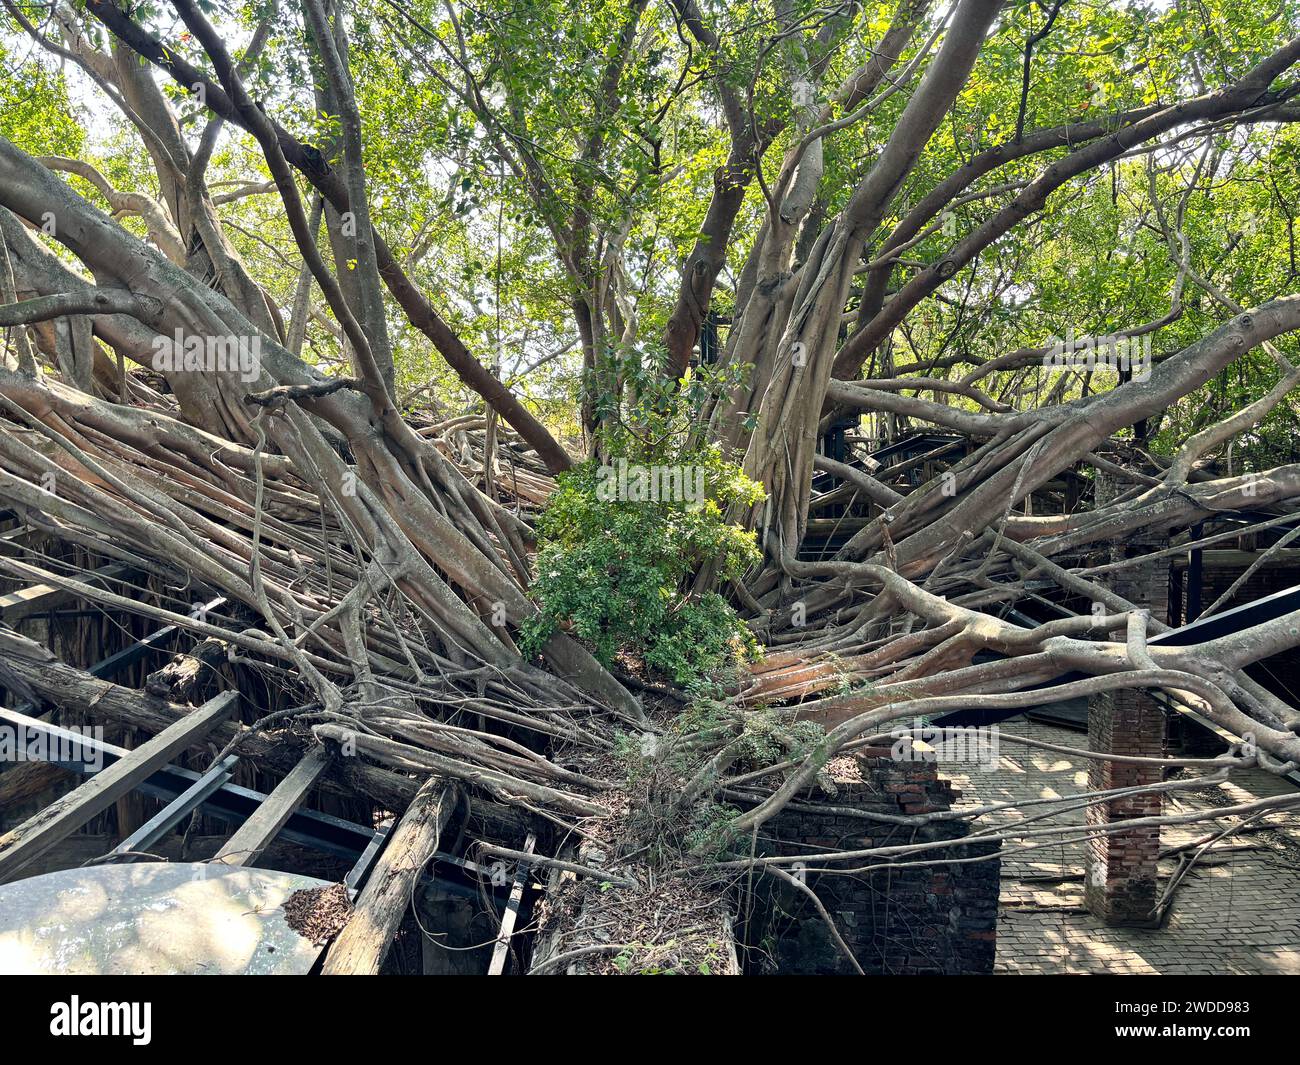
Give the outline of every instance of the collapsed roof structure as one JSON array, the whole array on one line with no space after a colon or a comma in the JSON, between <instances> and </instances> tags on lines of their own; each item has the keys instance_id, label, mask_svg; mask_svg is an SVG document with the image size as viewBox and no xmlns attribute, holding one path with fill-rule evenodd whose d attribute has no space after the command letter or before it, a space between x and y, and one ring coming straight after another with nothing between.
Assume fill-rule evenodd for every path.
<instances>
[{"instance_id":1,"label":"collapsed roof structure","mask_svg":"<svg viewBox=\"0 0 1300 1065\"><path fill-rule=\"evenodd\" d=\"M645 866L619 852L645 832L630 804L646 803L666 817L664 792L684 787L672 758L674 701L638 681L651 710L644 723L574 714L581 700L550 717L493 699L498 681L450 699L403 681L348 720L285 702L302 686L264 647L248 607L208 589L179 591L153 559L111 545L94 552L57 518L65 497L54 494L47 509L26 508L5 535L4 565L16 590L0 598L7 708L0 721L25 746L24 759L0 777L10 830L0 846L0 878L11 883L86 853L72 834L90 827L101 867L152 869L161 851L183 858L198 824L218 831L197 844L208 879L269 862L300 877L271 908L294 898L312 914L331 877L345 885L346 898L301 964L351 972L403 965L464 972L446 961L391 958L414 912L454 914L456 895L501 918L491 937L475 926L486 971L618 971L610 938L591 941L585 927L632 924L649 908L669 911L658 936L674 946L660 956L652 934L637 965L736 971L757 965L752 948L767 936L786 971L844 971L846 954L877 972L992 970L1000 845L1078 834L1056 815L1042 829L979 828L980 821L1020 803L981 803L981 777L973 774L964 807L933 788L986 756L973 742L1024 712L1091 731L1082 755L1098 778L1087 786L1098 796L1140 796L1140 806L1085 802L1099 845L1084 895L1094 913L1113 924L1159 925L1174 895L1159 870L1160 798L1260 763L1300 784L1295 768L1270 760L1224 724L1196 691L1161 689L1154 697L1060 672L1012 697L927 696L908 716L880 714L874 740L858 719L854 695L827 694L888 673L884 657L769 653L734 693L739 706L823 704L851 727L835 750L854 754L801 781L797 762L750 769L740 760L714 786L750 814L785 798L754 839L776 877L800 876L759 908L739 901L734 873L753 859L707 862L673 888L643 884ZM1129 609L1113 585L1158 611L1148 649L1197 654L1208 644L1263 633L1296 610L1297 586L1197 619L1195 600L1216 589L1219 606L1286 575L1293 564L1284 547L1294 516L1230 510L1209 515L1195 537L1175 548L1132 542L1117 556L1087 548L1065 559L1106 558L1096 566L1107 584L1035 564L1031 548L1007 541L1004 565L1020 566L1015 596L998 596L1001 633L1054 634L1076 613L1080 588ZM904 496L916 471L938 484L969 448L965 438L911 434L867 454L853 441L817 489L812 513L841 512L812 526L802 554L816 558L881 513L859 482ZM459 418L416 429L472 479L483 477L483 426ZM944 838L963 847L961 861L991 862L992 881L965 883L967 940L935 902L955 852L935 849ZM105 971L190 971L233 937L228 928L185 955L154 951L154 969L134 943L94 960ZM654 781L630 786L607 754L617 729L664 738ZM527 486L520 514L545 497L550 477L525 447L506 436L499 483ZM1221 836L1297 801L1288 791L1189 819L1222 821ZM835 862L888 868L890 883L855 899L833 889ZM880 950L885 931L866 918L883 899L907 917L905 950ZM1243 671L1242 682L1271 700L1290 695L1293 653L1285 653L1261 683ZM945 644L945 621L880 645L909 645L912 666ZM988 674L1015 660L1019 648L993 641L969 668ZM309 554L317 525L297 523L301 576L329 580ZM850 913L863 923L817 947L807 924L833 926ZM918 956L917 929L940 914L944 944ZM717 908L694 932L696 958L678 916ZM1033 500L1036 514L1073 487L1068 479ZM231 971L256 971L266 960L256 950L236 958ZM919 865L925 882L909 903L902 877ZM253 940L273 951L287 933L278 926ZM1140 467L1133 455L1113 454L1106 470ZM105 730L137 739L130 750L98 738ZM942 746L965 732L974 745L952 756ZM65 492L70 505L97 486L79 480ZM425 931L449 946L455 924ZM679 812L703 793L670 795ZM912 826L903 837L877 835L882 826ZM925 842L930 824L961 827ZM542 743L523 740L535 715ZM1138 775L1103 779L1130 762ZM1255 538L1250 551L1214 548ZM830 890L835 919L817 898ZM377 609L365 631L383 631ZM1088 763L1087 749L1115 757Z\"/></svg>"},{"instance_id":2,"label":"collapsed roof structure","mask_svg":"<svg viewBox=\"0 0 1300 1065\"><path fill-rule=\"evenodd\" d=\"M296 969L528 972L986 972L996 964L1000 863L1040 848L1086 842L1083 900L1107 927L1160 925L1190 869L1161 882L1162 831L1204 826L1191 863L1260 819L1295 815L1300 722L1284 657L1300 646L1300 607L1286 575L1300 489L1298 456L1257 447L1243 473L1233 443L1288 406L1300 373L1283 339L1300 328L1300 296L1276 295L1244 308L1193 260L1185 208L1207 179L1200 158L1155 158L1233 132L1294 123L1300 43L1264 26L1258 55L1237 56L1188 99L1151 98L1027 129L1033 47L1052 27L1024 27L996 0L900 3L861 51L857 7L757 37L748 68L693 0L616 6L590 128L571 129L576 165L553 166L519 112L543 79L534 68L491 100L499 55L517 47L514 10L468 41L453 5L436 33L408 12L393 46L458 108L555 249L582 364L572 448L446 320L413 248L391 247L376 224L345 12L321 0L303 0L288 36L305 51L312 136L254 88L282 11L263 16L237 49L195 0L171 0L177 23L159 30L108 0L32 14L5 0L13 25L104 93L146 148L153 189L123 193L87 161L42 155L0 136L0 510L0 718L16 762L1 773L0 887L18 914L76 899L133 891L135 922L166 892L183 921L210 904L213 938L167 951L164 930L82 953L102 922L51 945L26 923L0 932L0 960L23 972L74 963L138 971L260 971L288 941ZM742 574L690 557L685 585L657 597L713 595L762 647L688 689L629 654L603 655L576 621L538 631L536 515L583 453L593 461L658 398L688 407L681 432L757 489L706 512L747 539L756 559ZM1060 341L984 355L941 339L909 363L895 343L956 276L969 279L952 335L976 301L1016 310L1011 278L982 290L972 273L1073 182L1127 165L1151 199L1134 230L1156 242L1172 271L1169 311L1102 340L1125 353L1098 387L1095 341L1082 365L1063 361ZM976 758L1000 720L1049 708L1088 727L1087 747L1007 734L1087 763L1085 791L987 800L951 787L943 729L973 729ZM628 275L630 226L593 210L604 195L629 211L676 173L706 178L704 215L692 223L649 356ZM296 274L291 296L276 300L234 249L207 177L220 138L234 131L262 176L231 195L271 195ZM927 156L998 33L1027 38L1015 131ZM664 61L654 34L682 45L669 102L707 80L724 164L662 166L655 69L622 96L627 68ZM1149 428L1251 355L1259 396L1152 447ZM453 373L469 409L398 391L394 320ZM764 199L718 315L709 310L751 185ZM1185 316L1185 288L1204 302L1197 329L1138 365L1130 345ZM899 113L836 169L824 152L887 104ZM769 59L795 102L758 121L752 91ZM1178 795L1221 792L1235 775L1264 774L1280 786L1184 809ZM624 557L588 573L594 598L642 560ZM253 897L279 916L250 926L218 920ZM304 357L304 330L320 318L331 357ZM181 869L211 888L180 891ZM609 137L616 113L637 135ZM702 363L719 376L696 394ZM177 90L199 110L178 118Z\"/></svg>"}]
</instances>

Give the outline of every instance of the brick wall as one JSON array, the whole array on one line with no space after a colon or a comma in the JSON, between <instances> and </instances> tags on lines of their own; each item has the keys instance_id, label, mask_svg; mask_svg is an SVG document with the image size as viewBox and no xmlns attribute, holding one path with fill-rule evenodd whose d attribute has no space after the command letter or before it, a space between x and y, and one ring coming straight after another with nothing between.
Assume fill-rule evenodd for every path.
<instances>
[{"instance_id":1,"label":"brick wall","mask_svg":"<svg viewBox=\"0 0 1300 1065\"><path fill-rule=\"evenodd\" d=\"M1157 890L1159 828L1141 828L1094 837L1089 842L1089 861L1085 877L1085 901L1090 911L1111 925L1150 925ZM1160 758L1166 754L1166 725L1164 711L1143 691L1126 689L1095 695L1089 702L1089 750L1130 756ZM1169 560L1158 559L1110 572L1107 583L1120 596L1151 611L1153 617L1166 621L1168 609ZM1093 760L1089 763L1089 791L1099 791L1155 784L1163 779L1162 767ZM1087 807L1087 824L1110 827L1127 820L1159 815L1163 808L1159 793L1129 797ZM1165 544L1158 542L1116 547L1112 552L1113 561L1160 550ZM1111 638L1122 640L1125 633L1114 633Z\"/></svg>"},{"instance_id":2,"label":"brick wall","mask_svg":"<svg viewBox=\"0 0 1300 1065\"><path fill-rule=\"evenodd\" d=\"M933 859L924 866L886 868L850 876L806 874L806 882L826 907L862 968L869 974L954 974L991 972L994 963L1000 874L999 843L963 845L929 853L912 860ZM893 762L887 749L870 749L853 760L853 771L837 773L837 795L806 794L763 827L760 849L766 854L813 855L829 849L854 849L963 838L970 832L967 822L947 821L916 827L889 823L847 813L916 814L949 809L957 795L948 781L940 777L935 764ZM767 877L763 886L767 892L745 936L763 970L791 974L832 974L853 972L809 900L794 888ZM986 860L959 864L947 859L992 855ZM879 864L883 859L869 859L858 864Z\"/></svg>"},{"instance_id":3,"label":"brick wall","mask_svg":"<svg viewBox=\"0 0 1300 1065\"><path fill-rule=\"evenodd\" d=\"M1085 901L1092 912L1112 925L1150 925L1155 898L1160 829L1154 826L1095 837L1089 841L1090 859L1085 881ZM1127 690L1094 697L1089 706L1089 749L1131 756L1163 757L1165 753L1164 714L1145 693ZM1088 790L1107 790L1159 783L1162 777L1161 767L1102 761L1090 762ZM1162 797L1157 793L1134 796L1088 807L1087 824L1110 827L1121 821L1161 815Z\"/></svg>"}]
</instances>

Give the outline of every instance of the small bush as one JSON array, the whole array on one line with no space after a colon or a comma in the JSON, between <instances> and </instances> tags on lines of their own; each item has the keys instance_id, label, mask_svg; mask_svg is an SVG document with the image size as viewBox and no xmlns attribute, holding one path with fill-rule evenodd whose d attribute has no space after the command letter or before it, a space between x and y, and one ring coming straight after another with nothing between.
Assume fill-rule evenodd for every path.
<instances>
[{"instance_id":1,"label":"small bush","mask_svg":"<svg viewBox=\"0 0 1300 1065\"><path fill-rule=\"evenodd\" d=\"M699 569L710 564L715 585L739 577L761 558L753 534L726 520L726 507L752 505L762 499L762 489L712 446L683 447L672 404L661 410L640 411L641 433L622 431L608 442L605 463L590 460L559 476L555 492L539 520L538 575L531 589L541 612L523 626L523 650L534 654L560 623L567 623L606 666L622 651L638 656L651 668L684 685L728 661L757 655L757 642L729 604L714 590L691 591ZM635 486L638 471L688 470L689 491L656 500L640 500ZM632 492L623 490L629 478L614 471L631 472Z\"/></svg>"}]
</instances>

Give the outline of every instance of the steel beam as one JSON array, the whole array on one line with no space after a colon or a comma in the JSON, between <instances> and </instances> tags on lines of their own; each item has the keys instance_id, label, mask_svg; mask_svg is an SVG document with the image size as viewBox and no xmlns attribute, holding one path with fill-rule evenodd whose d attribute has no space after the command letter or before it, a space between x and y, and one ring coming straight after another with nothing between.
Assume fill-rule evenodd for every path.
<instances>
[{"instance_id":1,"label":"steel beam","mask_svg":"<svg viewBox=\"0 0 1300 1065\"><path fill-rule=\"evenodd\" d=\"M230 780L238 760L238 756L230 755L212 766L182 793L147 821L113 850L113 854L126 856L129 862L135 855L146 851L186 817L191 814L211 795Z\"/></svg>"},{"instance_id":2,"label":"steel beam","mask_svg":"<svg viewBox=\"0 0 1300 1065\"><path fill-rule=\"evenodd\" d=\"M0 884L13 879L18 872L145 780L158 768L206 734L232 713L238 703L238 692L227 692L206 703L171 725L32 817L0 839Z\"/></svg>"},{"instance_id":3,"label":"steel beam","mask_svg":"<svg viewBox=\"0 0 1300 1065\"><path fill-rule=\"evenodd\" d=\"M40 758L83 774L94 774L131 753L127 749L82 735L15 711L0 709L0 721L22 726L30 733L42 733L48 739L57 739L59 758ZM298 810L292 814L279 836L285 840L352 860L364 850L373 835L372 829L331 815L309 810ZM265 793L226 782L206 799L200 805L203 815L236 827L246 821L267 798ZM139 791L169 803L184 793L201 778L197 771L165 765L139 784Z\"/></svg>"},{"instance_id":4,"label":"steel beam","mask_svg":"<svg viewBox=\"0 0 1300 1065\"><path fill-rule=\"evenodd\" d=\"M346 876L344 882L350 899L355 899L364 881L372 869L382 848L385 844L395 822L390 817L375 829L372 838Z\"/></svg>"}]
</instances>

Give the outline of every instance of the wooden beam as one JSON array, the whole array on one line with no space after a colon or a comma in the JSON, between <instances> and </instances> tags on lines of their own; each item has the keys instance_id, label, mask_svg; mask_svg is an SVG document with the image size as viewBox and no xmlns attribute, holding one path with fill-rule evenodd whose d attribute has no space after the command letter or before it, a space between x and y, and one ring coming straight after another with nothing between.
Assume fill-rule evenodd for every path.
<instances>
[{"instance_id":1,"label":"wooden beam","mask_svg":"<svg viewBox=\"0 0 1300 1065\"><path fill-rule=\"evenodd\" d=\"M323 975L372 975L378 972L407 909L414 883L437 848L440 836L457 803L456 789L440 778L430 777L425 781L396 827L357 900L354 913L329 950L322 971Z\"/></svg>"},{"instance_id":2,"label":"wooden beam","mask_svg":"<svg viewBox=\"0 0 1300 1065\"><path fill-rule=\"evenodd\" d=\"M34 528L24 523L15 528L7 530L0 534L0 545L17 544L21 541L29 538L35 541L45 538L47 534L41 529Z\"/></svg>"},{"instance_id":3,"label":"wooden beam","mask_svg":"<svg viewBox=\"0 0 1300 1065\"><path fill-rule=\"evenodd\" d=\"M24 806L30 808L35 804L40 803L65 780L71 771L56 763L41 761L25 761L11 766L0 774L0 827L7 818L8 813Z\"/></svg>"},{"instance_id":4,"label":"wooden beam","mask_svg":"<svg viewBox=\"0 0 1300 1065\"><path fill-rule=\"evenodd\" d=\"M221 848L211 861L232 866L245 866L253 864L304 800L308 792L328 766L331 753L321 744L310 750L275 788L253 814Z\"/></svg>"},{"instance_id":5,"label":"wooden beam","mask_svg":"<svg viewBox=\"0 0 1300 1065\"><path fill-rule=\"evenodd\" d=\"M10 624L34 614L46 612L78 599L77 593L48 584L35 584L0 596L0 621ZM117 578L129 572L130 567L121 563L113 563L98 569L85 576L86 582L98 578Z\"/></svg>"},{"instance_id":6,"label":"wooden beam","mask_svg":"<svg viewBox=\"0 0 1300 1065\"><path fill-rule=\"evenodd\" d=\"M528 877L529 865L521 861L519 865L505 910L487 975L502 975L508 955L510 944L521 903L524 887ZM533 854L536 842L535 834L530 832L527 837L523 849L526 854Z\"/></svg>"},{"instance_id":7,"label":"wooden beam","mask_svg":"<svg viewBox=\"0 0 1300 1065\"><path fill-rule=\"evenodd\" d=\"M44 809L0 839L0 883L11 881L22 868L78 829L207 733L232 712L238 703L238 692L226 692L196 709Z\"/></svg>"},{"instance_id":8,"label":"wooden beam","mask_svg":"<svg viewBox=\"0 0 1300 1065\"><path fill-rule=\"evenodd\" d=\"M230 644L212 637L201 641L186 652L178 653L162 668L148 675L144 688L150 694L174 702L189 703L193 693L202 691L217 679L216 669L227 660Z\"/></svg>"},{"instance_id":9,"label":"wooden beam","mask_svg":"<svg viewBox=\"0 0 1300 1065\"><path fill-rule=\"evenodd\" d=\"M0 626L0 661L47 702L88 714L98 721L119 722L155 734L188 714L188 708L93 676L57 660L42 644ZM327 777L321 786L331 793L354 797L358 792L391 810L406 809L418 789L418 781L401 773L369 763L360 758L344 758L337 763L337 777ZM240 736L240 757L261 767L288 773L307 745L292 735L278 734L274 737L250 730L236 721L219 725L210 737L219 747ZM469 802L469 824L476 830L494 838L521 838L528 829L533 817L521 809L471 795ZM194 740L195 753L205 753L200 740Z\"/></svg>"}]
</instances>

